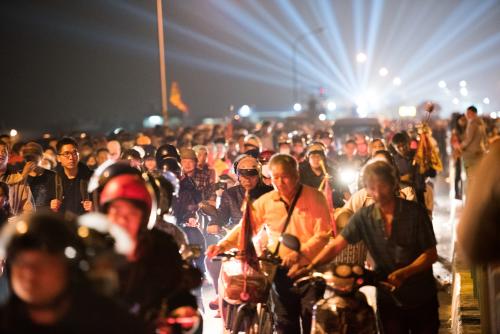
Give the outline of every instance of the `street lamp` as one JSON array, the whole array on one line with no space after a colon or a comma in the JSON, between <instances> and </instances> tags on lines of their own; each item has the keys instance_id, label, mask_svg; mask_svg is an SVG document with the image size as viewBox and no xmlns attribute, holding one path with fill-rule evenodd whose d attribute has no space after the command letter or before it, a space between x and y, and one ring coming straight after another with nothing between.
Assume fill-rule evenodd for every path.
<instances>
[{"instance_id":1,"label":"street lamp","mask_svg":"<svg viewBox=\"0 0 500 334\"><path fill-rule=\"evenodd\" d=\"M310 36L321 33L325 30L324 27L319 27L314 29L300 35L295 38L292 44L292 48L293 52L292 57L292 64L293 86L293 99L292 103L294 104L298 102L297 99L298 99L297 78L297 68L296 60L297 52L297 48L298 44Z\"/></svg>"}]
</instances>

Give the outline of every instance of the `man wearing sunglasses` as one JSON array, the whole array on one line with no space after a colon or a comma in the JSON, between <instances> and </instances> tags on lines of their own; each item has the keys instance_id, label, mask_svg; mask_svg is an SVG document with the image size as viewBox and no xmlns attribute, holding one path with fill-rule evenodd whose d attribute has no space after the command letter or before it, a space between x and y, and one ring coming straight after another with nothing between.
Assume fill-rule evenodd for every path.
<instances>
[{"instance_id":1,"label":"man wearing sunglasses","mask_svg":"<svg viewBox=\"0 0 500 334\"><path fill-rule=\"evenodd\" d=\"M238 178L238 184L225 190L222 195L215 219L210 222L207 228L208 234L219 234L223 228L230 229L240 222L243 215L241 208L245 197L246 191L248 191L252 200L259 198L262 195L272 190L272 186L265 185L262 181L260 173L260 163L252 156L244 154L237 157L233 165L234 171ZM217 282L219 278L220 268L220 262L213 262L207 259L206 265L212 279L217 294L218 290ZM216 298L208 305L213 309L218 309L218 299Z\"/></svg>"},{"instance_id":2,"label":"man wearing sunglasses","mask_svg":"<svg viewBox=\"0 0 500 334\"><path fill-rule=\"evenodd\" d=\"M64 137L56 144L58 166L56 167L55 190L56 198L50 201L50 208L56 212L70 212L76 215L80 215L84 213L92 210L92 202L87 191L88 182L93 172L84 164L79 161L78 143L70 137Z\"/></svg>"}]
</instances>

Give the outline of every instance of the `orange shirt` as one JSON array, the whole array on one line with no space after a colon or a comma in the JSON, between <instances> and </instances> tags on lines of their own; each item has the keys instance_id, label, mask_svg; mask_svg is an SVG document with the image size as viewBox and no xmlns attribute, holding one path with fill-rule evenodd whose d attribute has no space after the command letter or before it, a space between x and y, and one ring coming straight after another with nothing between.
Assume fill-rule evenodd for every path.
<instances>
[{"instance_id":1,"label":"orange shirt","mask_svg":"<svg viewBox=\"0 0 500 334\"><path fill-rule=\"evenodd\" d=\"M295 236L301 241L301 251L306 256L301 258L301 262L305 264L309 262L305 257L311 260L320 252L327 243L331 234L330 215L328 206L324 194L314 188L304 185L303 188L292 214L290 222L285 232ZM260 230L264 227L267 231L266 247L271 251L275 251L278 239L282 232L287 215L287 209L284 203L280 199L278 191L274 190L259 197L253 204L252 224L255 226L254 230ZM226 251L237 246L241 222L219 243ZM282 258L291 251L281 244L279 254ZM263 232L258 234L262 236Z\"/></svg>"}]
</instances>

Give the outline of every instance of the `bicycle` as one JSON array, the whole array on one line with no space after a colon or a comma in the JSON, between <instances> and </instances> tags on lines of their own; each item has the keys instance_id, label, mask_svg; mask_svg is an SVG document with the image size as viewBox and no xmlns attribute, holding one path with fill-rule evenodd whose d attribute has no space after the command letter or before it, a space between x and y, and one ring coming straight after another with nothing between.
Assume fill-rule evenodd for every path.
<instances>
[{"instance_id":1,"label":"bicycle","mask_svg":"<svg viewBox=\"0 0 500 334\"><path fill-rule=\"evenodd\" d=\"M241 331L252 334L269 334L273 333L273 325L272 316L269 307L271 285L277 267L281 262L280 258L269 253L258 258L259 262L259 270L256 270L238 259L238 252L226 252L213 259L223 261L221 271L221 276L220 281L222 289L218 289L224 292L223 302L227 305L224 314L224 321L226 329L229 334L235 334Z\"/></svg>"}]
</instances>

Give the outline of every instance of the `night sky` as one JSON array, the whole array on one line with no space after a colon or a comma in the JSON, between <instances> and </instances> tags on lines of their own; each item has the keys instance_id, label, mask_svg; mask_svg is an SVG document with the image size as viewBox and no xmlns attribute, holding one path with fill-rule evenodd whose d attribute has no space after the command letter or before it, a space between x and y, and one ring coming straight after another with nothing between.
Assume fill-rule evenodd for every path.
<instances>
[{"instance_id":1,"label":"night sky","mask_svg":"<svg viewBox=\"0 0 500 334\"><path fill-rule=\"evenodd\" d=\"M470 103L478 104L484 113L500 110L500 1L425 0L421 1L305 1L263 0L257 1L180 0L164 1L167 65L167 80L179 83L185 101L190 108L189 119L226 116L229 105L250 104L255 110L270 111L289 110L294 102L292 96L292 44L296 41L300 103L322 86L340 108L355 103L358 95L373 88L384 100L382 111L401 104L417 104L427 97L438 101L445 111L460 110ZM92 129L109 130L118 126L138 128L145 116L160 113L160 91L156 17L156 1L67 1L22 1L2 1L0 8L1 42L1 110L0 131L11 129L45 130ZM366 52L370 61L361 68L354 58L359 51ZM298 36L321 26L325 32L310 35L297 44ZM377 75L380 66L387 66L390 74L385 82ZM459 95L459 80L467 80L468 96ZM404 81L396 91L391 82L396 74ZM438 87L438 80L446 80L448 92ZM461 102L452 104L453 96ZM486 96L490 104L481 103Z\"/></svg>"}]
</instances>

